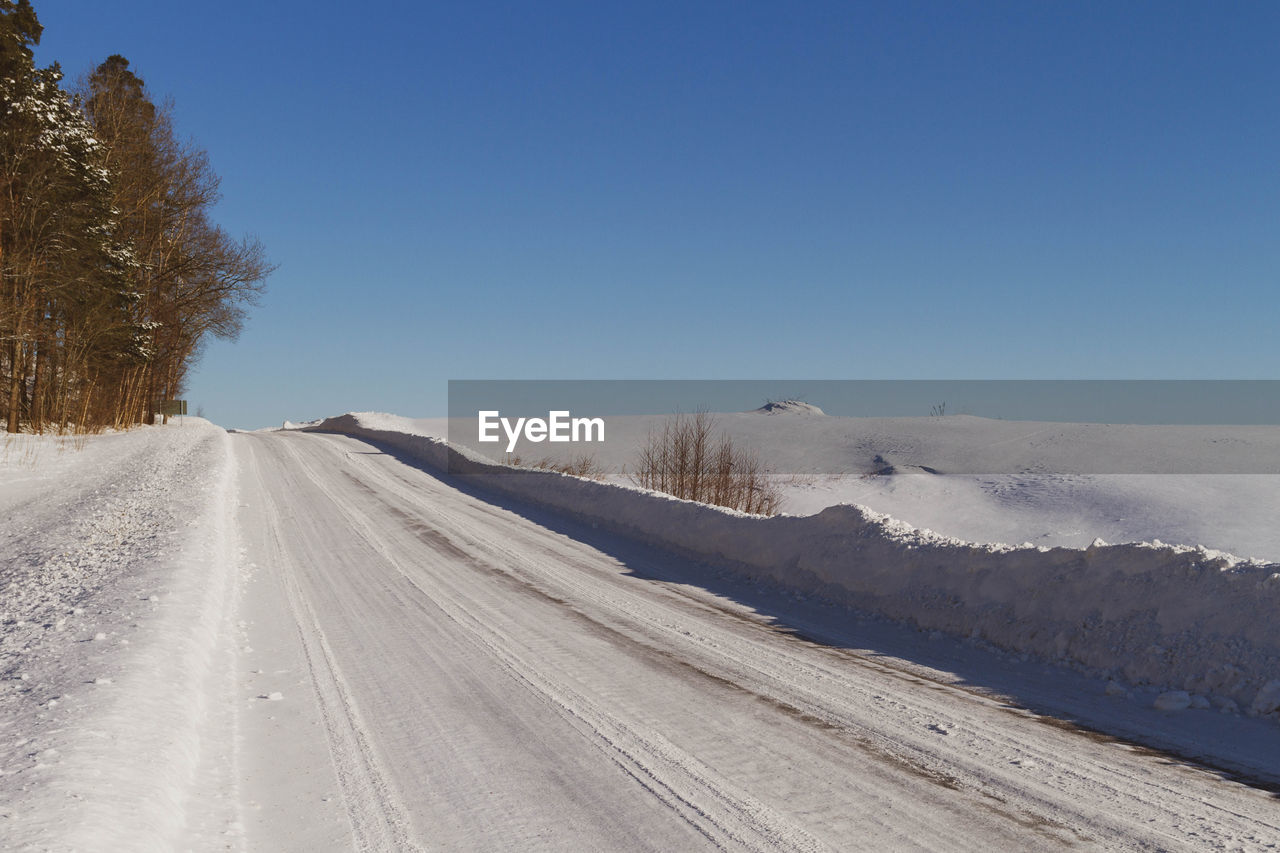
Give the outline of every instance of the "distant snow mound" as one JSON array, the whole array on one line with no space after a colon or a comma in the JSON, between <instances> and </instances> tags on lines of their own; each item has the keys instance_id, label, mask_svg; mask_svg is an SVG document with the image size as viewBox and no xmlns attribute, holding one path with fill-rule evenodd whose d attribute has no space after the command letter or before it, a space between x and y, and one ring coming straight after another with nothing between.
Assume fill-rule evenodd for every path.
<instances>
[{"instance_id":1,"label":"distant snow mound","mask_svg":"<svg viewBox=\"0 0 1280 853\"><path fill-rule=\"evenodd\" d=\"M280 430L303 430L321 423L321 419L299 422L295 422L285 419L282 424Z\"/></svg>"},{"instance_id":2,"label":"distant snow mound","mask_svg":"<svg viewBox=\"0 0 1280 853\"><path fill-rule=\"evenodd\" d=\"M753 411L767 415L786 414L825 415L822 409L814 405L796 400L783 400L781 401L769 401L763 406Z\"/></svg>"}]
</instances>

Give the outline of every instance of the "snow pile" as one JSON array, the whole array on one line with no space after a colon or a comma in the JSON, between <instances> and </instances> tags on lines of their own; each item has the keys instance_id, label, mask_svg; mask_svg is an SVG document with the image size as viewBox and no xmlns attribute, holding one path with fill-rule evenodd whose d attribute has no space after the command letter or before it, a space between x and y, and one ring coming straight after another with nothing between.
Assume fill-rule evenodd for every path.
<instances>
[{"instance_id":1,"label":"snow pile","mask_svg":"<svg viewBox=\"0 0 1280 853\"><path fill-rule=\"evenodd\" d=\"M300 430L315 426L320 423L323 419L317 419L309 421L297 422L293 422L287 419L282 422L281 430ZM259 431L270 431L270 427L265 430L256 430Z\"/></svg>"},{"instance_id":2,"label":"snow pile","mask_svg":"<svg viewBox=\"0 0 1280 853\"><path fill-rule=\"evenodd\" d=\"M814 405L796 400L787 400L775 401L771 400L753 412L770 415L789 414L814 415L825 415L822 409Z\"/></svg>"},{"instance_id":3,"label":"snow pile","mask_svg":"<svg viewBox=\"0 0 1280 853\"><path fill-rule=\"evenodd\" d=\"M202 419L186 418L183 423L76 440L80 446L59 450L60 439L28 437L36 451L0 464L0 538L3 627L0 631L0 754L0 794L5 842L19 849L171 849L183 825L202 748L200 733L216 651L234 595L231 517L233 486L227 434Z\"/></svg>"},{"instance_id":4,"label":"snow pile","mask_svg":"<svg viewBox=\"0 0 1280 853\"><path fill-rule=\"evenodd\" d=\"M1164 685L1227 707L1233 702L1256 713L1272 713L1280 698L1280 634L1274 631L1274 614L1280 611L1280 564L1245 561L1205 548L1166 545L1159 542L1111 545L1098 541L1086 548L979 544L936 534L857 505L834 505L812 516L762 518L697 504L646 491L547 472L514 469L453 449L440 439L415 433L410 421L383 414L350 414L328 419L312 428L380 441L436 468L467 476L480 486L583 519L680 553L916 625L982 640L1003 648L1068 662L1132 682Z\"/></svg>"}]
</instances>

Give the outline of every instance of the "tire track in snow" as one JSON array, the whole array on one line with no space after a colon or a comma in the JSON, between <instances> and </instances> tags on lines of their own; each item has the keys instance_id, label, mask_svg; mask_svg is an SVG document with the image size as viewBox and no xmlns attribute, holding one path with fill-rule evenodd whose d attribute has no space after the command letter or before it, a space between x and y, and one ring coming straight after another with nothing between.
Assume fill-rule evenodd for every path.
<instances>
[{"instance_id":1,"label":"tire track in snow","mask_svg":"<svg viewBox=\"0 0 1280 853\"><path fill-rule=\"evenodd\" d=\"M912 778L951 792L959 792L962 788L944 771L933 770L909 759L891 740L878 744L851 731L850 727L831 724L793 706L786 693L768 695L744 679L732 680L689 663L666 648L617 633L615 638L624 638L625 651L639 663L670 672L679 668L683 681L712 682L767 705L776 713L821 732L822 750L841 752L852 746L890 771L879 775L880 780ZM510 546L499 544L499 530L508 535L517 535L527 522L489 505L478 502L474 508L489 523L491 519L502 526L491 531L488 539L479 540L461 533L475 525L443 508L441 498L457 499L452 490L433 479L443 493L413 496L442 528L428 532L434 550L442 551L454 560L482 568L476 561L481 560L493 567L502 566L502 573L530 557L528 552L509 552ZM941 816L962 803L965 811L980 809L1010 827L1018 827L1023 841L1005 839L1005 846L1024 844L1028 829L1039 838L1036 848L1048 842L1061 846L1076 840L1071 831L1036 813L1023 814L1006 806L990 795L971 790L962 797L926 797L926 811L920 814L921 823L913 828L913 845L931 848L947 843L952 849L984 849L984 845L958 841ZM425 532L424 521L414 526L404 512L387 503L384 495L396 487L381 481L376 490L347 474L343 459L361 462L361 468L367 471L369 460L362 454L351 454L338 449L333 457L339 464L333 469L347 481L347 486L360 489L363 499L377 500L383 507L378 516L386 512L398 517L399 528L413 527L412 534L418 538ZM625 623L630 617L620 609L608 611L610 617ZM1000 837L1000 830L988 825L988 837ZM564 601L555 601L562 610L573 611L572 605ZM298 436L294 443L313 442L312 436ZM383 530L380 535L404 534L406 530ZM776 644L782 638L768 631L769 641ZM449 536L460 535L460 544L451 544ZM917 784L911 792L916 795L924 793ZM635 580L623 580L620 584L635 586ZM518 582L517 578L505 577L506 583ZM522 593L528 596L532 590L526 585ZM578 600L590 601L590 596L579 595ZM931 836L932 840L924 841L921 836ZM794 641L787 638L781 642L789 644ZM497 558L484 556L496 552ZM904 788L900 780L895 787ZM695 688L705 694L706 688Z\"/></svg>"},{"instance_id":2,"label":"tire track in snow","mask_svg":"<svg viewBox=\"0 0 1280 853\"><path fill-rule=\"evenodd\" d=\"M693 633L681 626L653 618L645 596L627 594L623 600L603 598L588 590L589 584L571 584L559 599L515 568L529 558L525 552L477 539L458 544L395 507L378 492L348 474L349 481L407 525L429 545L524 594L537 596L558 606L642 664L691 674L762 702L790 718L822 731L827 738L837 739L896 772L908 774L944 788L977 795L971 804L1011 823L1044 835L1044 840L1060 846L1089 840L1064 824L994 793L988 786L962 785L952 773L953 769L936 756L911 749L910 744L889 739L843 718L836 710L848 704L851 694L872 695L866 686L852 680L849 693L826 693L824 703L797 691L796 673L814 676L812 664L796 655L783 655L773 669L760 663L774 656L779 634L769 630L767 643L727 634L719 642ZM600 603L617 623L629 627L647 619L658 632L630 634L592 616L571 604L569 598ZM760 624L683 597L679 601L720 619L731 616L760 634ZM729 656L726 649L746 645L753 654ZM477 556L488 551L499 551L504 558L490 562ZM461 520L431 505L432 514L438 518ZM922 711L915 714L921 725L938 715ZM815 675L820 681L839 674L823 671ZM707 659L707 647L720 654L718 658ZM915 677L907 677L917 687L925 682ZM900 713L915 710L905 705L897 706ZM652 639L655 633L662 635L657 643ZM402 491L385 482L392 491Z\"/></svg>"},{"instance_id":3,"label":"tire track in snow","mask_svg":"<svg viewBox=\"0 0 1280 853\"><path fill-rule=\"evenodd\" d=\"M282 512L268 490L261 489L270 536L270 545L296 626L312 682L315 688L334 764L358 850L374 853L422 850L421 846L409 837L408 824L401 800L379 763L371 744L371 738L341 673L317 616L299 587L296 575L297 567L279 538ZM256 455L251 455L251 464L259 482L263 480Z\"/></svg>"},{"instance_id":4,"label":"tire track in snow","mask_svg":"<svg viewBox=\"0 0 1280 853\"><path fill-rule=\"evenodd\" d=\"M551 534L538 538L552 560L534 560L526 536L504 544L466 536L475 521L454 509L496 520L511 514L496 507L455 502L445 507L402 474L392 474L371 457L348 455L383 491L393 493L460 538L451 546L471 556L493 554L490 564L555 600L593 602L608 613L612 623L635 626L636 642L663 649L679 648L676 658L701 662L712 674L784 702L833 725L866 732L866 708L878 707L918 728L943 717L948 737L923 741L900 722L868 733L910 765L944 775L960 771L961 782L979 796L977 804L1006 812L1009 819L1054 824L1051 814L1099 832L1111 844L1145 843L1169 848L1196 837L1223 847L1280 835L1261 797L1244 791L1244 801L1259 807L1245 812L1211 794L1224 783L1197 769L1161 766L1127 752L1121 762L1113 745L1101 746L1085 732L1055 728L1051 736L1028 732L1027 725L1044 727L1038 714L1001 707L1000 701L949 683L928 680L850 651L817 646L791 637L778 644L779 632L729 608L713 607L739 626L729 630L722 619L672 620L669 608L706 611L714 606L665 584L637 585L634 581L604 574L572 553L581 546ZM976 727L965 721L967 705L987 715L987 723ZM876 682L850 676L850 664L879 676ZM1017 723L991 725L990 716L1013 716ZM333 453L342 454L338 439L323 438ZM654 610L652 598L659 599L663 609ZM951 707L939 712L938 700Z\"/></svg>"},{"instance_id":5,"label":"tire track in snow","mask_svg":"<svg viewBox=\"0 0 1280 853\"><path fill-rule=\"evenodd\" d=\"M286 446L294 461L350 522L353 529L411 584L418 589L499 662L511 677L545 698L564 715L584 724L593 734L599 747L633 780L704 835L719 850L790 850L817 853L831 849L676 745L656 731L606 712L600 705L549 672L541 662L518 652L519 642L499 631L458 600L457 592L429 582L423 574L406 566L402 558L387 546L371 518L325 483L325 478L289 442Z\"/></svg>"}]
</instances>

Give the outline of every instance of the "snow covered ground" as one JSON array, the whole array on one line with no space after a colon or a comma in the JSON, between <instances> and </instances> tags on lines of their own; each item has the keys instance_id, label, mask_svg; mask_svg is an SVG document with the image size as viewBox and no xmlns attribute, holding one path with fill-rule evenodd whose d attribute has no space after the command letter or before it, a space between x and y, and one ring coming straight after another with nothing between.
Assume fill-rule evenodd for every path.
<instances>
[{"instance_id":1,"label":"snow covered ground","mask_svg":"<svg viewBox=\"0 0 1280 853\"><path fill-rule=\"evenodd\" d=\"M102 850L719 849L1275 849L1280 843L1280 724L1280 684L1273 632L1277 567L1198 549L1157 546L995 547L927 533L869 510L841 505L807 517L760 519L560 475L475 466L473 477L441 474L446 448L422 435L440 426L362 414L311 425L340 435L292 430L229 435L202 420L74 441L18 437L0 461L3 633L0 637L0 849ZM1088 537L1101 517L1123 526L1151 492L1085 471L1036 493L1031 474L974 474L972 491L957 478L916 474L828 480L812 469L788 487L816 509L860 484L966 531L983 524ZM1215 498L1192 486L1146 514L1152 523L1178 504L1227 518L1216 502L1240 484L1225 478ZM1017 506L982 483L1011 475L1031 509L1010 523L1000 513ZM1265 478L1235 473L1259 490L1240 502L1245 535L1269 498ZM893 458L894 468L947 461L917 448Z\"/></svg>"},{"instance_id":2,"label":"snow covered ground","mask_svg":"<svg viewBox=\"0 0 1280 853\"><path fill-rule=\"evenodd\" d=\"M192 800L199 759L215 751L230 754L233 745L216 733L213 722L224 710L210 703L211 682L225 674L226 620L232 609L234 531L230 527L234 487L226 432L200 419L187 418L180 424L85 438L15 436L7 440L0 463L0 555L0 602L0 837L7 849L102 850L166 849L195 814L214 803ZM219 795L231 804L235 794L226 786Z\"/></svg>"}]
</instances>

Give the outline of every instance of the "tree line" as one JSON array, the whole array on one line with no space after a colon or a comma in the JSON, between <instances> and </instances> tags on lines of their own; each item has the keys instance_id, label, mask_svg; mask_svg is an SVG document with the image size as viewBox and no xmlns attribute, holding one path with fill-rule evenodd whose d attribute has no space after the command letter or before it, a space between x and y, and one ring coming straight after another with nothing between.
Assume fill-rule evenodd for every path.
<instances>
[{"instance_id":1,"label":"tree line","mask_svg":"<svg viewBox=\"0 0 1280 853\"><path fill-rule=\"evenodd\" d=\"M66 86L59 65L36 68L33 51L43 31L29 0L0 0L0 406L8 431L121 427L155 420L160 402L180 395L188 373L209 337L235 339L272 268L256 238L234 239L208 217L219 196L219 181L204 151L177 136L171 102L156 103L125 57L113 55L74 85Z\"/></svg>"}]
</instances>

